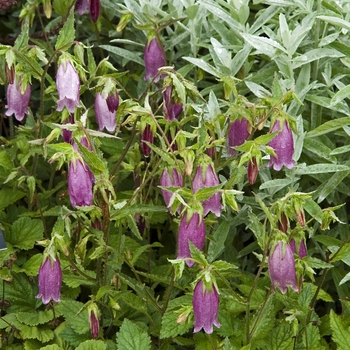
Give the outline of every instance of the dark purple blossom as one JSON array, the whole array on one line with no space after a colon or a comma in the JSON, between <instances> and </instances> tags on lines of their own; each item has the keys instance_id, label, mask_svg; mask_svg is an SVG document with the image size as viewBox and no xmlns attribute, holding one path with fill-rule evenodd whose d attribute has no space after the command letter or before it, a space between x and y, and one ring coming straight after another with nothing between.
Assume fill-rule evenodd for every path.
<instances>
[{"instance_id":1,"label":"dark purple blossom","mask_svg":"<svg viewBox=\"0 0 350 350\"><path fill-rule=\"evenodd\" d=\"M178 117L181 113L183 109L183 107L181 103L175 103L172 97L172 88L173 87L169 86L164 90L163 95L163 114L165 119L171 122L178 118Z\"/></svg>"},{"instance_id":2,"label":"dark purple blossom","mask_svg":"<svg viewBox=\"0 0 350 350\"><path fill-rule=\"evenodd\" d=\"M17 83L15 78L13 84L9 84L7 91L7 103L6 108L8 108L5 114L8 116L14 114L16 119L19 121L23 120L25 114L29 114L28 106L31 93L31 87L29 83L23 95L21 92L21 80Z\"/></svg>"},{"instance_id":3,"label":"dark purple blossom","mask_svg":"<svg viewBox=\"0 0 350 350\"><path fill-rule=\"evenodd\" d=\"M74 113L75 106L80 107L79 99L80 83L79 77L77 72L72 65L70 61L65 61L60 64L57 72L56 79L56 85L58 92L59 98L57 111L62 111L65 106L70 113Z\"/></svg>"},{"instance_id":4,"label":"dark purple blossom","mask_svg":"<svg viewBox=\"0 0 350 350\"><path fill-rule=\"evenodd\" d=\"M177 169L173 168L171 172L171 177L168 171L169 170L165 168L162 173L161 177L160 178L160 185L164 187L182 187L183 178L182 175ZM164 201L170 212L172 212L171 207L169 207L170 201L173 194L172 192L164 189L161 189Z\"/></svg>"},{"instance_id":5,"label":"dark purple blossom","mask_svg":"<svg viewBox=\"0 0 350 350\"><path fill-rule=\"evenodd\" d=\"M117 111L119 106L119 96L118 91L114 91L116 92L110 94L107 98L107 105L110 112L112 112L112 113Z\"/></svg>"},{"instance_id":6,"label":"dark purple blossom","mask_svg":"<svg viewBox=\"0 0 350 350\"><path fill-rule=\"evenodd\" d=\"M92 305L94 306L89 309L89 316L90 330L91 334L94 339L98 338L100 325L99 322L98 314L98 310L96 305Z\"/></svg>"},{"instance_id":7,"label":"dark purple blossom","mask_svg":"<svg viewBox=\"0 0 350 350\"><path fill-rule=\"evenodd\" d=\"M273 250L270 254L268 261L268 265L270 277L273 289L279 288L283 294L285 294L289 285L294 291L299 292L299 289L296 282L296 271L294 257L293 252L289 244L285 244L284 249L282 241L278 241Z\"/></svg>"},{"instance_id":8,"label":"dark purple blossom","mask_svg":"<svg viewBox=\"0 0 350 350\"><path fill-rule=\"evenodd\" d=\"M39 293L35 298L42 298L42 302L45 304L49 303L52 298L56 302L60 302L60 293L62 281L62 273L61 269L60 262L57 256L53 262L50 257L46 257L39 270L38 279Z\"/></svg>"},{"instance_id":9,"label":"dark purple blossom","mask_svg":"<svg viewBox=\"0 0 350 350\"><path fill-rule=\"evenodd\" d=\"M194 312L194 333L198 332L203 328L206 334L211 334L213 331L213 325L219 328L221 325L218 321L219 295L214 285L211 286L211 290L208 290L204 287L202 279L197 284L194 290L193 299L192 303Z\"/></svg>"},{"instance_id":10,"label":"dark purple blossom","mask_svg":"<svg viewBox=\"0 0 350 350\"><path fill-rule=\"evenodd\" d=\"M271 133L278 131L279 132L268 145L273 148L277 156L277 158L273 156L270 157L270 160L267 166L269 167L273 165L274 170L279 171L284 166L291 170L294 166L295 162L292 158L293 157L294 149L293 137L292 132L286 120L282 122L282 130L280 120L276 120L271 131Z\"/></svg>"},{"instance_id":11,"label":"dark purple blossom","mask_svg":"<svg viewBox=\"0 0 350 350\"><path fill-rule=\"evenodd\" d=\"M150 78L154 78L158 73L158 68L166 66L166 62L164 50L161 44L157 41L156 36L149 41L147 43L144 50L144 58L146 74L144 79L146 80ZM159 81L160 77L159 74L154 80L155 83Z\"/></svg>"},{"instance_id":12,"label":"dark purple blossom","mask_svg":"<svg viewBox=\"0 0 350 350\"><path fill-rule=\"evenodd\" d=\"M302 239L300 242L298 251L296 248L296 242L294 238L292 238L289 243L290 246L293 253L297 253L301 259L306 256L307 256L307 249L305 243L306 242Z\"/></svg>"},{"instance_id":13,"label":"dark purple blossom","mask_svg":"<svg viewBox=\"0 0 350 350\"><path fill-rule=\"evenodd\" d=\"M203 175L203 170L202 165L197 166L196 172L195 176L192 181L192 189L194 193L205 187L211 187L219 185L219 181L217 176L211 164L209 164L206 169L205 173ZM222 207L220 200L221 198L220 193L216 193L206 200L203 201L203 215L207 214L211 211L218 217L220 216L220 212Z\"/></svg>"},{"instance_id":14,"label":"dark purple blossom","mask_svg":"<svg viewBox=\"0 0 350 350\"><path fill-rule=\"evenodd\" d=\"M228 137L227 141L228 147L228 152L230 156L231 156L237 153L237 152L234 148L234 147L242 145L247 139L249 136L248 126L248 122L246 118L242 118L241 120L236 120L230 124L228 132Z\"/></svg>"},{"instance_id":15,"label":"dark purple blossom","mask_svg":"<svg viewBox=\"0 0 350 350\"><path fill-rule=\"evenodd\" d=\"M100 0L90 0L90 16L93 22L96 22L98 19L100 12Z\"/></svg>"},{"instance_id":16,"label":"dark purple blossom","mask_svg":"<svg viewBox=\"0 0 350 350\"><path fill-rule=\"evenodd\" d=\"M149 157L151 152L151 147L145 142L142 141L146 141L152 144L153 144L154 137L153 133L149 124L147 124L144 129L141 135L141 146L143 153L145 157Z\"/></svg>"},{"instance_id":17,"label":"dark purple blossom","mask_svg":"<svg viewBox=\"0 0 350 350\"><path fill-rule=\"evenodd\" d=\"M195 245L197 249L201 250L203 247L205 239L205 229L204 220L195 211L187 224L187 213L182 217L179 228L178 239L178 252L177 259L191 258L189 242L190 241ZM190 260L186 260L186 265L190 267L194 265L194 261Z\"/></svg>"},{"instance_id":18,"label":"dark purple blossom","mask_svg":"<svg viewBox=\"0 0 350 350\"><path fill-rule=\"evenodd\" d=\"M85 14L88 10L90 6L89 1L90 0L76 0L75 9L80 15L81 15Z\"/></svg>"},{"instance_id":19,"label":"dark purple blossom","mask_svg":"<svg viewBox=\"0 0 350 350\"><path fill-rule=\"evenodd\" d=\"M111 133L115 132L116 126L116 112L111 112L109 108L108 107L107 100L99 93L97 93L95 99L95 113L97 122L99 126L99 131L101 131L105 128Z\"/></svg>"}]
</instances>

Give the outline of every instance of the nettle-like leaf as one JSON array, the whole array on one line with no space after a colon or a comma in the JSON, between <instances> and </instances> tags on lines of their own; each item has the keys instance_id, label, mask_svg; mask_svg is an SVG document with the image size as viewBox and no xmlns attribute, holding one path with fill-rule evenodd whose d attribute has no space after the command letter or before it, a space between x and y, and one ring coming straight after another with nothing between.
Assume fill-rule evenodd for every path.
<instances>
[{"instance_id":1,"label":"nettle-like leaf","mask_svg":"<svg viewBox=\"0 0 350 350\"><path fill-rule=\"evenodd\" d=\"M124 319L124 320L117 335L117 344L119 350L128 350L132 349L139 350L144 350L151 349L150 342L151 344L151 340L146 330L142 329L134 323L128 319Z\"/></svg>"},{"instance_id":2,"label":"nettle-like leaf","mask_svg":"<svg viewBox=\"0 0 350 350\"><path fill-rule=\"evenodd\" d=\"M350 332L348 328L343 324L342 319L341 317L336 314L333 310L331 310L330 315L330 326L332 330L332 338L337 345L337 349L342 350L347 350L350 342Z\"/></svg>"},{"instance_id":3,"label":"nettle-like leaf","mask_svg":"<svg viewBox=\"0 0 350 350\"><path fill-rule=\"evenodd\" d=\"M76 346L76 350L106 350L107 348L107 346L103 341L99 340L88 340L81 343L77 348Z\"/></svg>"}]
</instances>

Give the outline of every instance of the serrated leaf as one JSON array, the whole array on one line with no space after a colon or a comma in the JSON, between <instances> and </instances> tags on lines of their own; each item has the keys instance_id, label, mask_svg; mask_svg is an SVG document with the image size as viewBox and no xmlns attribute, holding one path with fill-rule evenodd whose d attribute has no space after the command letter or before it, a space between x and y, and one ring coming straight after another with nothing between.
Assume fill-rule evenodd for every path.
<instances>
[{"instance_id":1,"label":"serrated leaf","mask_svg":"<svg viewBox=\"0 0 350 350\"><path fill-rule=\"evenodd\" d=\"M0 190L0 211L2 210L11 204L24 197L25 195L25 193L16 189L10 189L6 188Z\"/></svg>"},{"instance_id":2,"label":"serrated leaf","mask_svg":"<svg viewBox=\"0 0 350 350\"><path fill-rule=\"evenodd\" d=\"M105 163L102 161L100 157L93 152L88 150L87 148L82 145L78 143L79 150L82 154L84 159L91 170L92 172L96 173L100 172L104 172L106 169Z\"/></svg>"},{"instance_id":3,"label":"serrated leaf","mask_svg":"<svg viewBox=\"0 0 350 350\"><path fill-rule=\"evenodd\" d=\"M46 311L25 312L21 312L17 313L17 319L24 324L31 326L36 326L40 324L44 324L52 320L55 316L55 314L51 311L53 310L44 310Z\"/></svg>"},{"instance_id":4,"label":"serrated leaf","mask_svg":"<svg viewBox=\"0 0 350 350\"><path fill-rule=\"evenodd\" d=\"M80 344L75 350L106 350L107 348L107 344L100 340L87 340Z\"/></svg>"},{"instance_id":5,"label":"serrated leaf","mask_svg":"<svg viewBox=\"0 0 350 350\"><path fill-rule=\"evenodd\" d=\"M258 218L253 212L249 212L249 215L248 213L250 223L249 226L250 228L253 232L261 249L264 250L265 248L265 244L267 236L266 233L264 225L260 222Z\"/></svg>"},{"instance_id":6,"label":"serrated leaf","mask_svg":"<svg viewBox=\"0 0 350 350\"><path fill-rule=\"evenodd\" d=\"M21 217L13 223L10 235L6 235L6 240L13 246L25 250L33 248L36 241L43 238L44 229L42 221L38 219L31 219L28 217Z\"/></svg>"},{"instance_id":7,"label":"serrated leaf","mask_svg":"<svg viewBox=\"0 0 350 350\"><path fill-rule=\"evenodd\" d=\"M162 339L167 338L176 337L185 333L191 328L193 327L193 323L188 320L182 323L177 323L177 319L181 315L175 311L177 311L184 307L190 307L192 304L192 296L187 295L171 300L168 305L167 309L162 318L162 324L160 332L160 338Z\"/></svg>"},{"instance_id":8,"label":"serrated leaf","mask_svg":"<svg viewBox=\"0 0 350 350\"><path fill-rule=\"evenodd\" d=\"M51 344L53 345L48 345L40 348L40 350L64 350L64 349L56 344Z\"/></svg>"},{"instance_id":9,"label":"serrated leaf","mask_svg":"<svg viewBox=\"0 0 350 350\"><path fill-rule=\"evenodd\" d=\"M291 327L291 325L285 323L282 323L275 327L270 331L269 338L268 344L269 344L268 350L293 350L294 346L294 342L293 333Z\"/></svg>"},{"instance_id":10,"label":"serrated leaf","mask_svg":"<svg viewBox=\"0 0 350 350\"><path fill-rule=\"evenodd\" d=\"M57 40L55 47L56 50L64 50L64 51L68 50L71 45L67 45L67 44L72 43L75 38L74 17L74 6L72 6L69 15L66 22L63 27L60 31Z\"/></svg>"},{"instance_id":11,"label":"serrated leaf","mask_svg":"<svg viewBox=\"0 0 350 350\"><path fill-rule=\"evenodd\" d=\"M42 343L46 343L54 338L54 332L48 327L33 327L25 325L24 325L20 327L19 326L21 336L25 339L36 339L42 342Z\"/></svg>"},{"instance_id":12,"label":"serrated leaf","mask_svg":"<svg viewBox=\"0 0 350 350\"><path fill-rule=\"evenodd\" d=\"M142 312L146 312L146 302L140 298L140 297L133 293L129 292L125 292L125 293L120 294L120 298L125 301L128 305L137 310Z\"/></svg>"},{"instance_id":13,"label":"serrated leaf","mask_svg":"<svg viewBox=\"0 0 350 350\"><path fill-rule=\"evenodd\" d=\"M70 300L63 300L55 306L59 311L65 318L67 322L72 328L76 333L81 334L87 333L90 329L89 318L87 308L81 309L85 305L81 302Z\"/></svg>"},{"instance_id":14,"label":"serrated leaf","mask_svg":"<svg viewBox=\"0 0 350 350\"><path fill-rule=\"evenodd\" d=\"M151 348L150 346L151 340L147 332L139 327L128 319L124 319L124 320L117 335L117 340L118 350L131 350L129 349L138 350L146 350Z\"/></svg>"},{"instance_id":15,"label":"serrated leaf","mask_svg":"<svg viewBox=\"0 0 350 350\"><path fill-rule=\"evenodd\" d=\"M19 35L16 40L14 44L14 48L19 51L23 50L23 49L27 48L28 44L29 36L28 31L29 33L29 19L27 16L22 27Z\"/></svg>"},{"instance_id":16,"label":"serrated leaf","mask_svg":"<svg viewBox=\"0 0 350 350\"><path fill-rule=\"evenodd\" d=\"M330 314L330 326L332 330L332 338L334 341L338 346L337 350L347 350L349 349L350 339L350 334L349 330L345 328L340 317L331 309Z\"/></svg>"}]
</instances>

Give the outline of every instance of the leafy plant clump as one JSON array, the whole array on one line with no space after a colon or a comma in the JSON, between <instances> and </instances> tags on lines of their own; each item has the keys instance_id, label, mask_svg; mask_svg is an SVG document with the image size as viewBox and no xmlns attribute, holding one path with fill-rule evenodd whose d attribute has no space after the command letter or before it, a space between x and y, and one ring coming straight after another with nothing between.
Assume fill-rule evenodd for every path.
<instances>
[{"instance_id":1,"label":"leafy plant clump","mask_svg":"<svg viewBox=\"0 0 350 350\"><path fill-rule=\"evenodd\" d=\"M348 349L350 338L349 322L350 238L348 219L350 110L348 101L350 81L349 5L348 1L248 0L150 0L8 1L0 3L0 114L1 118L0 159L0 345L1 349L90 350L259 349L263 350L300 349Z\"/></svg>"}]
</instances>

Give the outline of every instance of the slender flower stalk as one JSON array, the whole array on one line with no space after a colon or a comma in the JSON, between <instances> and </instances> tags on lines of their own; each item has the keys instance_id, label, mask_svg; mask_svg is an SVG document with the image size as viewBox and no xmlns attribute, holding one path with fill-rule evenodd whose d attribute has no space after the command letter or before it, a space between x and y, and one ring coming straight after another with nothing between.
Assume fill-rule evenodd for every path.
<instances>
[{"instance_id":1,"label":"slender flower stalk","mask_svg":"<svg viewBox=\"0 0 350 350\"><path fill-rule=\"evenodd\" d=\"M294 148L293 137L292 132L286 120L284 120L281 124L281 120L276 120L271 130L271 133L278 131L279 132L268 145L273 148L278 158L271 156L267 167L273 166L274 170L278 171L282 169L283 165L289 169L293 169L295 162L292 158L294 153Z\"/></svg>"},{"instance_id":2,"label":"slender flower stalk","mask_svg":"<svg viewBox=\"0 0 350 350\"><path fill-rule=\"evenodd\" d=\"M187 211L182 218L179 228L178 239L178 254L177 259L191 258L191 254L190 250L189 241L190 241L195 245L197 249L202 250L204 245L205 237L205 228L204 221L196 211L192 216L187 223ZM186 265L190 267L194 265L194 261L190 260L186 260Z\"/></svg>"},{"instance_id":3,"label":"slender flower stalk","mask_svg":"<svg viewBox=\"0 0 350 350\"><path fill-rule=\"evenodd\" d=\"M201 279L197 284L194 290L193 299L192 303L194 312L194 333L198 332L203 328L206 334L211 334L213 331L213 325L219 328L221 325L218 321L219 295L214 285L212 283L211 289L208 290L204 285Z\"/></svg>"},{"instance_id":4,"label":"slender flower stalk","mask_svg":"<svg viewBox=\"0 0 350 350\"><path fill-rule=\"evenodd\" d=\"M31 87L29 83L26 88L26 89L22 95L21 88L21 78L17 83L15 78L13 84L9 84L7 91L7 103L6 108L8 108L5 114L8 116L14 114L16 119L19 121L23 120L25 114L29 114L28 106L30 98L31 92Z\"/></svg>"},{"instance_id":5,"label":"slender flower stalk","mask_svg":"<svg viewBox=\"0 0 350 350\"><path fill-rule=\"evenodd\" d=\"M164 50L162 44L158 41L156 37L151 38L153 39L147 41L144 51L144 58L146 74L145 75L145 80L156 77L154 81L156 84L160 78L159 74L157 77L159 67L160 68L166 66L166 62Z\"/></svg>"},{"instance_id":6,"label":"slender flower stalk","mask_svg":"<svg viewBox=\"0 0 350 350\"><path fill-rule=\"evenodd\" d=\"M62 273L61 269L60 262L57 256L53 262L50 257L46 257L39 270L38 281L39 293L35 298L42 298L42 302L45 304L49 303L52 298L56 302L60 302L60 293L62 281Z\"/></svg>"},{"instance_id":7,"label":"slender flower stalk","mask_svg":"<svg viewBox=\"0 0 350 350\"><path fill-rule=\"evenodd\" d=\"M72 65L70 61L66 60L61 62L58 69L56 77L56 85L59 97L57 111L62 111L65 106L70 113L74 113L75 106L80 107L79 99L80 83L79 77L77 72Z\"/></svg>"},{"instance_id":8,"label":"slender flower stalk","mask_svg":"<svg viewBox=\"0 0 350 350\"><path fill-rule=\"evenodd\" d=\"M268 263L269 271L272 285L274 289L279 288L283 294L285 294L289 285L294 291L299 292L299 289L296 282L296 273L295 262L292 249L288 244L283 245L282 241L278 241L269 256Z\"/></svg>"}]
</instances>

